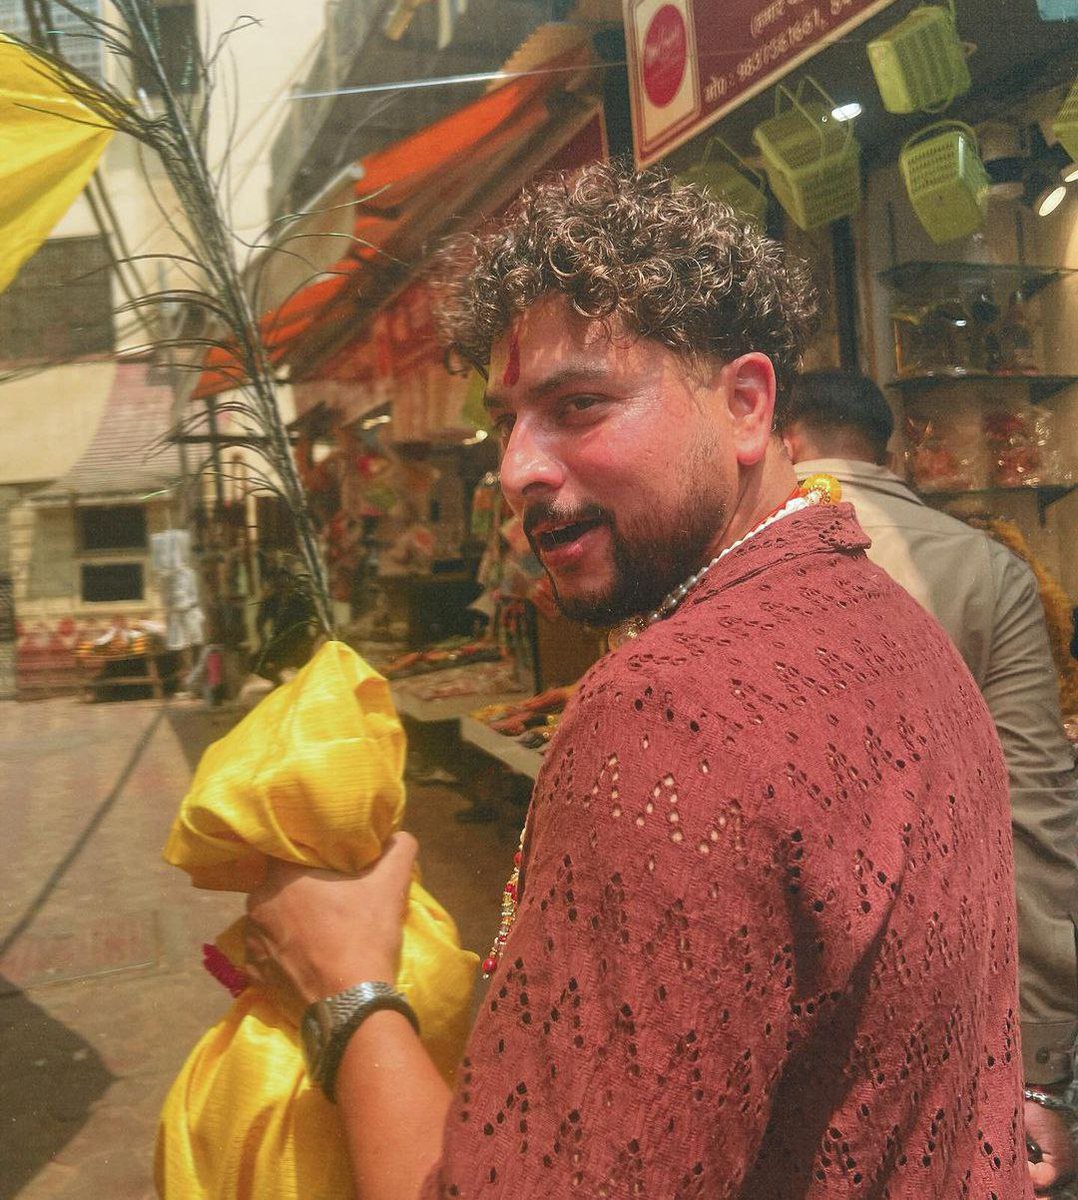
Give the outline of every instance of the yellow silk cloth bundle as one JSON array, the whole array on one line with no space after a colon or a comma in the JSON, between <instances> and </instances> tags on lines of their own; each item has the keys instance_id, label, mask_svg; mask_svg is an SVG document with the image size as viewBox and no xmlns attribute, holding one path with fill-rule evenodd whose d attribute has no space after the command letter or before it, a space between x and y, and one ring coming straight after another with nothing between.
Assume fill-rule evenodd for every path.
<instances>
[{"instance_id":1,"label":"yellow silk cloth bundle","mask_svg":"<svg viewBox=\"0 0 1078 1200\"><path fill-rule=\"evenodd\" d=\"M402 819L404 735L391 703L387 683L348 647L331 641L288 683L271 693L229 734L206 750L167 842L164 858L188 872L197 887L248 892L260 882L267 857L354 874L374 861ZM284 1015L257 986L243 990L226 1016L199 1041L170 1090L161 1115L156 1156L156 1188L169 1200L335 1200L355 1194L335 1108L306 1077L295 1014ZM398 984L418 1015L423 1043L447 1081L452 1080L469 1028L477 956L461 949L452 919L414 879L405 918ZM218 945L236 966L242 966L242 922L218 938Z\"/></svg>"}]
</instances>

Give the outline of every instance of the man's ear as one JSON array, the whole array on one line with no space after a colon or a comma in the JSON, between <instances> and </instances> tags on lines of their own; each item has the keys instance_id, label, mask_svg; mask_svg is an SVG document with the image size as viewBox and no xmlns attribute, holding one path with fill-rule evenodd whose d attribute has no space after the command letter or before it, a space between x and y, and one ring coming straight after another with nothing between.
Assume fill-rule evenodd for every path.
<instances>
[{"instance_id":1,"label":"man's ear","mask_svg":"<svg viewBox=\"0 0 1078 1200\"><path fill-rule=\"evenodd\" d=\"M734 451L740 466L753 466L762 460L771 438L776 396L776 382L773 364L767 356L759 352L750 352L731 361L722 368L725 401L730 419Z\"/></svg>"}]
</instances>

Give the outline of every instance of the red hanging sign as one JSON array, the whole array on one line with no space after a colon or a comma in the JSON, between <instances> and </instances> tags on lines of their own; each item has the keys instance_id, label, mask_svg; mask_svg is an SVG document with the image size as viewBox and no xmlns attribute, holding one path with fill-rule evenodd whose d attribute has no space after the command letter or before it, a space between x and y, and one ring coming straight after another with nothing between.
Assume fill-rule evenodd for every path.
<instances>
[{"instance_id":1,"label":"red hanging sign","mask_svg":"<svg viewBox=\"0 0 1078 1200\"><path fill-rule=\"evenodd\" d=\"M641 167L657 160L781 78L785 74L894 2L890 0L624 0L635 157Z\"/></svg>"}]
</instances>

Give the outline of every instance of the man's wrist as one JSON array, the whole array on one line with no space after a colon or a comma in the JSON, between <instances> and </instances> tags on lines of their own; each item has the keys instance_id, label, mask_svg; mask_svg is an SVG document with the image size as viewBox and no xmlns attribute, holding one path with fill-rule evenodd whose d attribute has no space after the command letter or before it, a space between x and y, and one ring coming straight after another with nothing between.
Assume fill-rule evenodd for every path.
<instances>
[{"instance_id":1,"label":"man's wrist","mask_svg":"<svg viewBox=\"0 0 1078 1200\"><path fill-rule=\"evenodd\" d=\"M349 1043L364 1023L383 1010L392 1011L407 1020L418 1035L419 1027L415 1013L405 996L385 980L373 980L353 985L308 1006L301 1021L301 1036L309 1074L313 1082L320 1085L330 1100L335 1098L336 1075Z\"/></svg>"}]
</instances>

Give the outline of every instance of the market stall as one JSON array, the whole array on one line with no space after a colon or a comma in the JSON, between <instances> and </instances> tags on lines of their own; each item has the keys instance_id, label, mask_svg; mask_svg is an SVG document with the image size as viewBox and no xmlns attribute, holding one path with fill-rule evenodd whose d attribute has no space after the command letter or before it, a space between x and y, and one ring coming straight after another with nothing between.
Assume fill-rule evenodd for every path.
<instances>
[{"instance_id":1,"label":"market stall","mask_svg":"<svg viewBox=\"0 0 1078 1200\"><path fill-rule=\"evenodd\" d=\"M167 650L165 628L157 623L138 621L130 623L118 623L96 637L79 642L75 652L79 692L84 699L110 699L132 695L135 691L160 699L174 691L181 677L182 665L180 654Z\"/></svg>"},{"instance_id":2,"label":"market stall","mask_svg":"<svg viewBox=\"0 0 1078 1200\"><path fill-rule=\"evenodd\" d=\"M628 23L634 150L640 164L658 161L760 222L810 262L824 299L822 328L805 365L861 370L886 389L896 417L895 462L928 503L963 514L994 515L1013 521L1072 599L1078 596L1078 563L1069 551L1078 539L1078 350L1071 332L1078 320L1078 11L1071 3L1011 6L1004 22L997 7L980 0L952 4L852 3L805 10L741 0L715 15L703 0L674 0L686 34L678 71L656 72L649 51L667 17L642 4ZM737 55L722 54L723 44L741 47Z\"/></svg>"}]
</instances>

